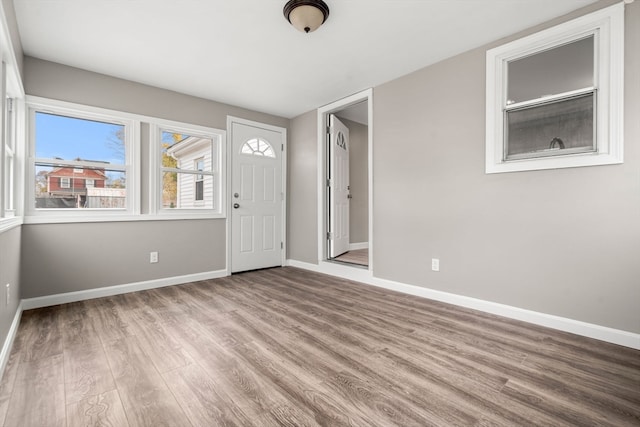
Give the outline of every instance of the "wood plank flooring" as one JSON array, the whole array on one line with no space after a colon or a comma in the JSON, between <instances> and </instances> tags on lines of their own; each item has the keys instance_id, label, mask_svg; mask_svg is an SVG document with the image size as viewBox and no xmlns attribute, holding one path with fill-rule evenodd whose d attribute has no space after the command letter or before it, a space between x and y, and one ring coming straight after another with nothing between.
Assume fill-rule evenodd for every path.
<instances>
[{"instance_id":1,"label":"wood plank flooring","mask_svg":"<svg viewBox=\"0 0 640 427\"><path fill-rule=\"evenodd\" d=\"M640 351L601 342L474 311L293 268L278 268L234 275L230 277L50 307L25 312L0 387L0 425L13 427L50 426L530 426L640 426Z\"/></svg>"},{"instance_id":2,"label":"wood plank flooring","mask_svg":"<svg viewBox=\"0 0 640 427\"><path fill-rule=\"evenodd\" d=\"M358 249L349 251L333 259L335 261L363 266L368 266L369 262L368 249Z\"/></svg>"}]
</instances>

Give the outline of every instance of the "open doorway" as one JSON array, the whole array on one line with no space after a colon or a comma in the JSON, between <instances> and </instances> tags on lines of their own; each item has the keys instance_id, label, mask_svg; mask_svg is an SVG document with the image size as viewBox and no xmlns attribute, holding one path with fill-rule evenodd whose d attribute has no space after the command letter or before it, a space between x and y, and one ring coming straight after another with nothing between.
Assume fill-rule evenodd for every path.
<instances>
[{"instance_id":1,"label":"open doorway","mask_svg":"<svg viewBox=\"0 0 640 427\"><path fill-rule=\"evenodd\" d=\"M371 253L372 244L371 233L372 228L371 207L371 147L372 143L371 120L371 91L368 90L318 109L319 129L323 130L319 136L319 157L322 163L320 168L322 175L319 179L322 187L319 217L323 219L320 231L319 247L320 261L327 261L372 270Z\"/></svg>"}]
</instances>

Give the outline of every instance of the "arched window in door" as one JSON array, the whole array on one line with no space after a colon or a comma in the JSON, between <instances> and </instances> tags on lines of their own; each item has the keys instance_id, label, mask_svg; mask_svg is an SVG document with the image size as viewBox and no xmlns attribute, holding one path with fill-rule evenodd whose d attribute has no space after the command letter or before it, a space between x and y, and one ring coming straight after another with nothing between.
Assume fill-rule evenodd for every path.
<instances>
[{"instance_id":1,"label":"arched window in door","mask_svg":"<svg viewBox=\"0 0 640 427\"><path fill-rule=\"evenodd\" d=\"M241 153L243 154L260 156L274 158L276 157L274 150L270 143L263 139L259 138L254 138L247 141L242 145L241 149Z\"/></svg>"}]
</instances>

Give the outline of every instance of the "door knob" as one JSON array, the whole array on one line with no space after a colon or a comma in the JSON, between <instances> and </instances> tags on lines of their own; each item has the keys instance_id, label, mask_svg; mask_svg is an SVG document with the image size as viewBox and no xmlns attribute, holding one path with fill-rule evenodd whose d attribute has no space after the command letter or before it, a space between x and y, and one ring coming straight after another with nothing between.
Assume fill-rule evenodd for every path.
<instances>
[{"instance_id":1,"label":"door knob","mask_svg":"<svg viewBox=\"0 0 640 427\"><path fill-rule=\"evenodd\" d=\"M234 193L234 198L239 198L239 193Z\"/></svg>"},{"instance_id":2,"label":"door knob","mask_svg":"<svg viewBox=\"0 0 640 427\"><path fill-rule=\"evenodd\" d=\"M241 206L237 203L234 203L233 206L234 209L237 209Z\"/></svg>"}]
</instances>

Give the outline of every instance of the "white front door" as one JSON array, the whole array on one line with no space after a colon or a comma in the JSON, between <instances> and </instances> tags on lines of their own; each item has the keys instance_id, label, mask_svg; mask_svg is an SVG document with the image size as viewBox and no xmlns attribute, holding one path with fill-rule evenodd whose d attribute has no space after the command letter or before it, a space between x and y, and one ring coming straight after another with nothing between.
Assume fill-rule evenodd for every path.
<instances>
[{"instance_id":1,"label":"white front door","mask_svg":"<svg viewBox=\"0 0 640 427\"><path fill-rule=\"evenodd\" d=\"M329 219L329 258L337 257L349 250L349 167L349 129L335 116L331 113L330 117L329 160L329 202L330 206Z\"/></svg>"},{"instance_id":2,"label":"white front door","mask_svg":"<svg viewBox=\"0 0 640 427\"><path fill-rule=\"evenodd\" d=\"M282 226L283 208L282 168L284 129L243 121L236 122L232 119L230 125L232 151L231 158L231 272L237 272L282 265L283 243L283 230Z\"/></svg>"}]
</instances>

